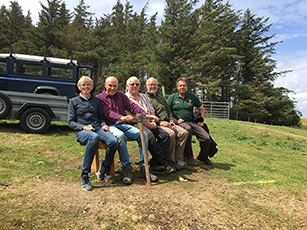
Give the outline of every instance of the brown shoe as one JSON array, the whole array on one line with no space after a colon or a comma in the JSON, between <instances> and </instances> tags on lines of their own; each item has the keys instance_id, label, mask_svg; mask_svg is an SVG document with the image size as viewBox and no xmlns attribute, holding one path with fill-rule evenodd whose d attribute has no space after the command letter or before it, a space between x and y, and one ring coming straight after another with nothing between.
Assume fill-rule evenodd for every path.
<instances>
[{"instance_id":1,"label":"brown shoe","mask_svg":"<svg viewBox=\"0 0 307 230\"><path fill-rule=\"evenodd\" d=\"M154 166L150 166L150 169L153 171L163 172L165 169L165 167L160 165L152 165Z\"/></svg>"},{"instance_id":2,"label":"brown shoe","mask_svg":"<svg viewBox=\"0 0 307 230\"><path fill-rule=\"evenodd\" d=\"M174 170L171 166L168 165L165 169L164 173L165 171L165 175L166 173L168 175L172 173Z\"/></svg>"},{"instance_id":3,"label":"brown shoe","mask_svg":"<svg viewBox=\"0 0 307 230\"><path fill-rule=\"evenodd\" d=\"M173 162L173 165L176 169L176 171L181 171L181 167L179 166L177 162Z\"/></svg>"},{"instance_id":4,"label":"brown shoe","mask_svg":"<svg viewBox=\"0 0 307 230\"><path fill-rule=\"evenodd\" d=\"M168 162L171 167L177 171L175 172L180 171L181 171L181 169L179 165L175 162L174 161L170 161Z\"/></svg>"},{"instance_id":5,"label":"brown shoe","mask_svg":"<svg viewBox=\"0 0 307 230\"><path fill-rule=\"evenodd\" d=\"M207 156L206 158L202 159L198 157L197 158L197 159L203 162L208 165L213 165L213 162L210 160L209 159Z\"/></svg>"},{"instance_id":6,"label":"brown shoe","mask_svg":"<svg viewBox=\"0 0 307 230\"><path fill-rule=\"evenodd\" d=\"M123 169L124 173L124 177L122 181L123 183L127 185L131 185L132 183L132 168L130 167L126 167L124 168Z\"/></svg>"},{"instance_id":7,"label":"brown shoe","mask_svg":"<svg viewBox=\"0 0 307 230\"><path fill-rule=\"evenodd\" d=\"M193 157L188 159L187 160L188 165L195 166L197 166L198 165L195 159Z\"/></svg>"}]
</instances>

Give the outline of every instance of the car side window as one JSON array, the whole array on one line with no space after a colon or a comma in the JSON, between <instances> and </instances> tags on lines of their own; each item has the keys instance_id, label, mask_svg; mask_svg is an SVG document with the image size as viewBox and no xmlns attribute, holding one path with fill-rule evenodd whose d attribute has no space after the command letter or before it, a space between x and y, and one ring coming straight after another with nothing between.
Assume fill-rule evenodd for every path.
<instances>
[{"instance_id":1,"label":"car side window","mask_svg":"<svg viewBox=\"0 0 307 230\"><path fill-rule=\"evenodd\" d=\"M0 61L0 73L6 73L6 61Z\"/></svg>"},{"instance_id":2,"label":"car side window","mask_svg":"<svg viewBox=\"0 0 307 230\"><path fill-rule=\"evenodd\" d=\"M17 74L23 74L37 76L42 76L43 74L43 65L41 64L29 63L17 61L15 62L14 63L14 73Z\"/></svg>"},{"instance_id":3,"label":"car side window","mask_svg":"<svg viewBox=\"0 0 307 230\"><path fill-rule=\"evenodd\" d=\"M47 68L47 76L50 77L64 78L68 79L72 79L74 75L73 76L74 69L72 67L66 66L65 67L57 66L48 65Z\"/></svg>"}]
</instances>

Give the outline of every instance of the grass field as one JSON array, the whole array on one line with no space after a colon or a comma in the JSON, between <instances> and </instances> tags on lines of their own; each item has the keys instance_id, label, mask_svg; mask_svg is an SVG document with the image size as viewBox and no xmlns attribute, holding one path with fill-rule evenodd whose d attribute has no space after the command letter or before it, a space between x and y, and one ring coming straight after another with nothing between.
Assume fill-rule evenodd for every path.
<instances>
[{"instance_id":1,"label":"grass field","mask_svg":"<svg viewBox=\"0 0 307 230\"><path fill-rule=\"evenodd\" d=\"M301 120L303 127L307 129L307 118L301 118Z\"/></svg>"},{"instance_id":2,"label":"grass field","mask_svg":"<svg viewBox=\"0 0 307 230\"><path fill-rule=\"evenodd\" d=\"M207 166L200 162L196 167L184 166L182 171L167 176L163 173L157 173L159 180L150 187L146 185L146 181L137 178L138 164L138 154L136 142L127 142L133 164L134 182L131 186L126 186L121 183L122 175L118 153L115 159L117 177L102 183L98 182L94 173L90 174L95 188L91 193L81 190L80 175L84 151L84 147L76 143L74 133L63 123L54 123L48 132L42 135L24 133L17 122L0 120L0 229L164 229L168 230L179 229L307 229L307 119L302 120L303 128L293 128L260 124L229 120L206 119L211 135L217 143L219 151L212 159L214 166ZM199 151L198 142L193 138L193 147L195 158ZM101 152L101 158L105 155Z\"/></svg>"}]
</instances>

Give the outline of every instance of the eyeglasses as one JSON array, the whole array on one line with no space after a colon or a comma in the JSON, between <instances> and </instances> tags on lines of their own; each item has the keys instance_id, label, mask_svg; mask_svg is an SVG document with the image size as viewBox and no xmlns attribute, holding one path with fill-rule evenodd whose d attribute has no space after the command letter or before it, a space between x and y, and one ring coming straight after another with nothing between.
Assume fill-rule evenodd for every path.
<instances>
[{"instance_id":1,"label":"eyeglasses","mask_svg":"<svg viewBox=\"0 0 307 230\"><path fill-rule=\"evenodd\" d=\"M157 86L157 84L148 84L148 86Z\"/></svg>"},{"instance_id":2,"label":"eyeglasses","mask_svg":"<svg viewBox=\"0 0 307 230\"><path fill-rule=\"evenodd\" d=\"M139 86L141 84L137 83L132 83L129 85L135 86Z\"/></svg>"},{"instance_id":3,"label":"eyeglasses","mask_svg":"<svg viewBox=\"0 0 307 230\"><path fill-rule=\"evenodd\" d=\"M82 83L81 86L83 87L87 86L88 87L93 85L91 84Z\"/></svg>"}]
</instances>

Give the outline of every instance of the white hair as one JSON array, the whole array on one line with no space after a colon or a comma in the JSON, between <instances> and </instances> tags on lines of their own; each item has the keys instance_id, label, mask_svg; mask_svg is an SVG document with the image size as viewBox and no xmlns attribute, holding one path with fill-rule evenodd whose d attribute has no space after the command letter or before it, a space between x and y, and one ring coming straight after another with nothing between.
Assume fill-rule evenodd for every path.
<instances>
[{"instance_id":1,"label":"white hair","mask_svg":"<svg viewBox=\"0 0 307 230\"><path fill-rule=\"evenodd\" d=\"M139 81L137 82L140 83L139 79L137 77L133 76L132 76L129 78L128 79L126 82L126 85L129 85L130 81L135 80Z\"/></svg>"}]
</instances>

